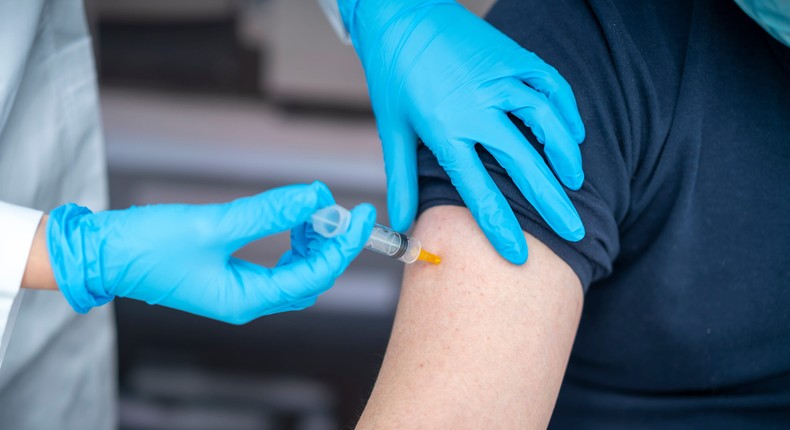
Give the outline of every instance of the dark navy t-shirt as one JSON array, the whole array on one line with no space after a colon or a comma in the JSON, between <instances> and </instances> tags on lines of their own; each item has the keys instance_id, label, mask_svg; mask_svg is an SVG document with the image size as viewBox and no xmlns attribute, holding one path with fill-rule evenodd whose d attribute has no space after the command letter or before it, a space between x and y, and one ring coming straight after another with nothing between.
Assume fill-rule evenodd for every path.
<instances>
[{"instance_id":1,"label":"dark navy t-shirt","mask_svg":"<svg viewBox=\"0 0 790 430\"><path fill-rule=\"evenodd\" d=\"M489 153L479 151L489 172L512 205L524 230L540 239L573 268L585 288L585 308L551 426L564 429L723 429L790 428L790 49L770 37L730 0L500 0L487 18L495 26L557 68L574 88L588 135L582 149L586 180L580 192L568 192L585 224L587 236L578 243L565 242L551 231ZM427 147L419 146L421 210L442 204L464 204ZM521 128L537 148L532 134Z\"/></svg>"}]
</instances>

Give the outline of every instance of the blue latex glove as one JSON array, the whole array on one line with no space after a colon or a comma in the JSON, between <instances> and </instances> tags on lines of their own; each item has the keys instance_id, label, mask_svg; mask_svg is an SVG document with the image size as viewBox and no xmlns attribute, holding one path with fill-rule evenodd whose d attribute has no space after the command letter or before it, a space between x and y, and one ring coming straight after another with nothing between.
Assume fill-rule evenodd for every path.
<instances>
[{"instance_id":1,"label":"blue latex glove","mask_svg":"<svg viewBox=\"0 0 790 430\"><path fill-rule=\"evenodd\" d=\"M375 209L366 203L354 209L348 233L329 240L307 232L312 228L305 224L315 211L334 203L331 193L323 183L317 182L310 185L292 185L224 204L198 205L155 205L93 214L88 209L72 204L61 206L50 214L47 229L47 243L55 279L64 295L77 312L83 312L108 302L116 296L133 298L236 324L245 323L264 315L306 308L314 303L317 296L327 290L362 249L371 232L375 217ZM292 248L274 268L266 268L232 257L232 253L252 241L292 228Z\"/></svg>"},{"instance_id":2,"label":"blue latex glove","mask_svg":"<svg viewBox=\"0 0 790 430\"><path fill-rule=\"evenodd\" d=\"M527 245L520 227L509 205L485 170L474 149L477 142L486 148L507 171L526 198L557 233L567 240L576 241L584 237L584 226L561 186L543 160L508 117L509 112L523 121L545 147L546 156L562 182L570 189L580 189L584 177L578 145L584 138L585 132L571 88L556 70L454 1L448 0L339 0L340 11L366 72L369 90L382 142L388 181L388 202L392 227L402 231L408 229L416 214L418 199L416 164L416 145L419 137L432 150L481 227L498 252L513 263L523 263L527 257Z\"/></svg>"}]
</instances>

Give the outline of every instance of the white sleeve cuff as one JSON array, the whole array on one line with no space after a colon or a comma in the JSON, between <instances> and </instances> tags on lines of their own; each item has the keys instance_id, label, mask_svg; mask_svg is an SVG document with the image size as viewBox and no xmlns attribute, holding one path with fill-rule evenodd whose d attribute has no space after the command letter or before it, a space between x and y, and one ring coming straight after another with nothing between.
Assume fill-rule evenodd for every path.
<instances>
[{"instance_id":1,"label":"white sleeve cuff","mask_svg":"<svg viewBox=\"0 0 790 430\"><path fill-rule=\"evenodd\" d=\"M336 33L342 42L347 45L351 45L351 40L350 35L344 25L337 1L338 0L317 0Z\"/></svg>"},{"instance_id":2,"label":"white sleeve cuff","mask_svg":"<svg viewBox=\"0 0 790 430\"><path fill-rule=\"evenodd\" d=\"M6 349L18 305L15 305L15 300L19 296L20 288L31 246L43 212L35 210L0 202L0 366Z\"/></svg>"}]
</instances>

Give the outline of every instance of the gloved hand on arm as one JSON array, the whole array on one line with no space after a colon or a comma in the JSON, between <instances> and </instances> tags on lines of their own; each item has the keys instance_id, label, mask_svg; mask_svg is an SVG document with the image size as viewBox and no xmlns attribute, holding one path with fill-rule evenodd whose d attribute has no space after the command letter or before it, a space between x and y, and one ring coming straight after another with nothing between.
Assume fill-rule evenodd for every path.
<instances>
[{"instance_id":1,"label":"gloved hand on arm","mask_svg":"<svg viewBox=\"0 0 790 430\"><path fill-rule=\"evenodd\" d=\"M360 252L370 234L375 218L375 209L366 203L352 210L352 221L347 233L329 240L311 232L312 228L307 222L315 211L334 203L333 196L324 184L317 182L310 185L291 185L223 204L197 205L158 205L95 213L74 204L61 206L50 213L46 233L51 266L58 286L75 310L82 312L106 303L117 296L137 299L236 324L245 323L261 316L309 307L316 301L316 297L331 287L334 281ZM233 253L250 242L291 228L292 247L274 268L267 268L233 257Z\"/></svg>"},{"instance_id":2,"label":"gloved hand on arm","mask_svg":"<svg viewBox=\"0 0 790 430\"><path fill-rule=\"evenodd\" d=\"M571 88L556 70L453 0L338 0L339 10L363 65L383 147L388 184L388 202L392 227L401 231L408 229L416 214L418 200L416 150L418 137L429 147L445 170L484 232L499 253L513 263L523 263L527 257L527 245L520 227L509 205L485 170L474 148L477 142L486 148L507 171L526 198L557 233L567 240L578 241L585 235L582 222L554 174L509 118L509 113L523 121L545 147L545 153L560 181L570 189L580 189L584 177L578 145L584 140L585 132Z\"/></svg>"}]
</instances>

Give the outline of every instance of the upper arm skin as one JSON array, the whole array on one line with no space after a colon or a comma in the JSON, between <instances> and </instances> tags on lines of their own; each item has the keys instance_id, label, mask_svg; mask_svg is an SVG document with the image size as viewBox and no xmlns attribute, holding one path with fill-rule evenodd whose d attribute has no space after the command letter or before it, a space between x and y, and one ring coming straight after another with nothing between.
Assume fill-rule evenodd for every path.
<instances>
[{"instance_id":1,"label":"upper arm skin","mask_svg":"<svg viewBox=\"0 0 790 430\"><path fill-rule=\"evenodd\" d=\"M394 327L382 367L370 399L358 425L358 429L444 428L461 429L495 428L500 429L547 428L570 353L582 309L583 293L579 280L571 268L548 248L528 234L529 258L524 266L512 265L500 257L489 243L466 208L441 205L428 210L419 219L414 234L428 250L441 256L442 262L437 266L421 263L410 265L406 270Z\"/></svg>"}]
</instances>

